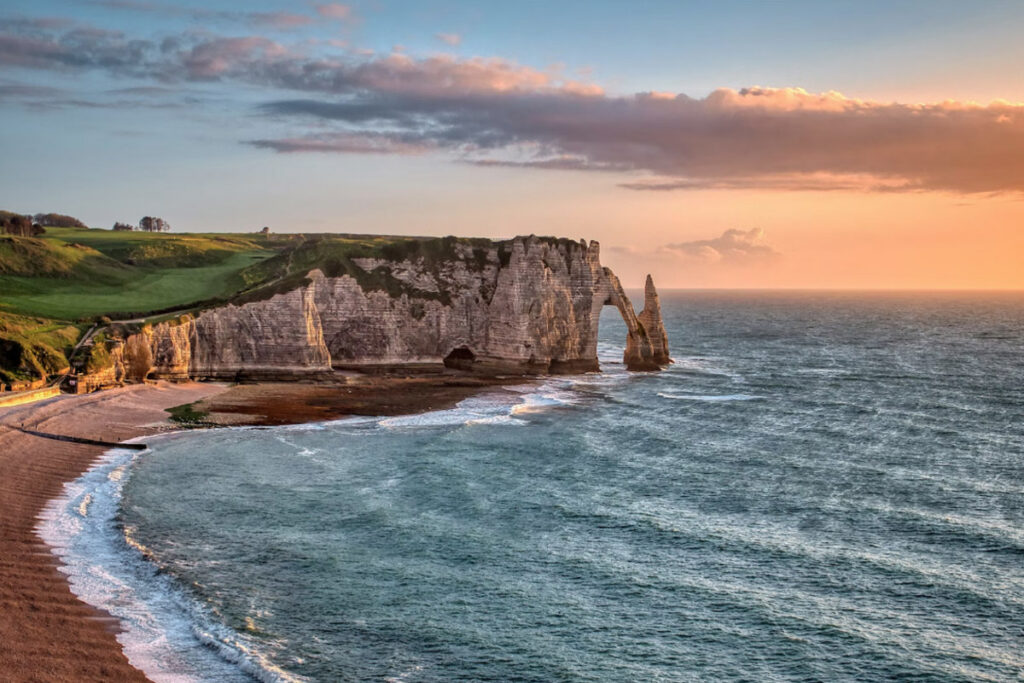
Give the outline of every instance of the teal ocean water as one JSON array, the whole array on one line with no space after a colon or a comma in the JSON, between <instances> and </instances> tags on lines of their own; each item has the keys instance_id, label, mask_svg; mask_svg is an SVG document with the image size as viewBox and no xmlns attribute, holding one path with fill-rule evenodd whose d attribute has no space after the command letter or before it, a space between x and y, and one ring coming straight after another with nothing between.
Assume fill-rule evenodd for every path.
<instances>
[{"instance_id":1,"label":"teal ocean water","mask_svg":"<svg viewBox=\"0 0 1024 683\"><path fill-rule=\"evenodd\" d=\"M463 681L1024 681L1024 297L992 294L669 293L662 297L675 365L661 374L629 374L619 364L625 332L613 309L602 319L602 374L547 379L470 399L451 410L397 418L362 418L281 428L219 430L167 436L139 456L116 450L52 504L42 532L62 557L77 593L123 618L125 651L156 680Z\"/></svg>"}]
</instances>

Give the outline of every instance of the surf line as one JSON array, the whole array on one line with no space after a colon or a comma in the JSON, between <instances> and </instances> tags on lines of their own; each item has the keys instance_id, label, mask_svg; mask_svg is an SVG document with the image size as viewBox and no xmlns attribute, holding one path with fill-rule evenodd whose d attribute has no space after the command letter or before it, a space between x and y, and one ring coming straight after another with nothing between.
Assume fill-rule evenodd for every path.
<instances>
[{"instance_id":1,"label":"surf line","mask_svg":"<svg viewBox=\"0 0 1024 683\"><path fill-rule=\"evenodd\" d=\"M10 428L23 433L39 437L60 441L113 448L123 448L131 450L146 450L148 445L140 443L127 443L111 442L67 435L54 434L25 428L16 426L9 426Z\"/></svg>"}]
</instances>

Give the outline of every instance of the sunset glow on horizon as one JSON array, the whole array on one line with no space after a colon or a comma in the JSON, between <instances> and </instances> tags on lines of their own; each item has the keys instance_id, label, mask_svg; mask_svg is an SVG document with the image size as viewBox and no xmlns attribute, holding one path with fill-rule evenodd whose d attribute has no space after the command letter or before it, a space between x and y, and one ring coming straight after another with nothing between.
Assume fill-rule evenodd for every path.
<instances>
[{"instance_id":1,"label":"sunset glow on horizon","mask_svg":"<svg viewBox=\"0 0 1024 683\"><path fill-rule=\"evenodd\" d=\"M792 3L779 10L728 4L717 9L668 2L630 11L615 3L569 3L555 10L532 2L499 7L443 3L249 3L242 12L234 5L122 0L16 2L0 15L0 134L7 161L0 169L0 209L70 213L97 227L147 214L163 215L180 231L344 232L501 237L530 233L599 240L604 261L633 287L650 271L661 288L1024 289L1024 81L1019 29L1024 26L1024 5L988 3Z\"/></svg>"}]
</instances>

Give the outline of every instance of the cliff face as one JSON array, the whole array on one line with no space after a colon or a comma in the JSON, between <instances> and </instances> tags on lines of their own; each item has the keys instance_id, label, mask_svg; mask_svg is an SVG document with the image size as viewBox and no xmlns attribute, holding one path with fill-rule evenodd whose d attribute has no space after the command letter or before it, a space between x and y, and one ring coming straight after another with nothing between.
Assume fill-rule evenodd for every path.
<instances>
[{"instance_id":1,"label":"cliff face","mask_svg":"<svg viewBox=\"0 0 1024 683\"><path fill-rule=\"evenodd\" d=\"M638 317L614 275L600 264L599 244L527 237L493 245L488 249L456 243L452 254L440 259L387 259L382 257L353 259L361 280L346 273L332 278L317 268L307 275L306 284L264 300L225 306L150 327L126 340L125 355L133 368L152 364L151 376L163 378L252 379L287 379L322 374L335 369L431 363L489 373L559 373L597 370L597 334L601 307L609 304L618 306L629 328L625 360L630 369L655 369L670 362L656 294L649 278L644 311Z\"/></svg>"}]
</instances>

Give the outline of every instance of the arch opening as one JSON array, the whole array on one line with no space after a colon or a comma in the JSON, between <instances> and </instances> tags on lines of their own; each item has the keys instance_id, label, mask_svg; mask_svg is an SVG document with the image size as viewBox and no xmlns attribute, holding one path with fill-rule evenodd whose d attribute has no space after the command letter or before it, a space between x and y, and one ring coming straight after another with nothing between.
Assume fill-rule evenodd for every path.
<instances>
[{"instance_id":1,"label":"arch opening","mask_svg":"<svg viewBox=\"0 0 1024 683\"><path fill-rule=\"evenodd\" d=\"M628 326L619 308L609 300L600 310L598 318L597 343L597 356L601 365L608 364L621 365L623 361L626 344L629 334Z\"/></svg>"}]
</instances>

